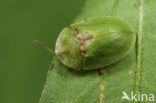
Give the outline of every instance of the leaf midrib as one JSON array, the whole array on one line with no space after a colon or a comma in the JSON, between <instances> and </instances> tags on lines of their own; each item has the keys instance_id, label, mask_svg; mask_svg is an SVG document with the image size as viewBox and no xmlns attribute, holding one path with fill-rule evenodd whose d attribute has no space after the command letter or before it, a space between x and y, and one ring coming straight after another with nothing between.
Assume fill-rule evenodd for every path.
<instances>
[{"instance_id":1,"label":"leaf midrib","mask_svg":"<svg viewBox=\"0 0 156 103\"><path fill-rule=\"evenodd\" d=\"M137 52L137 57L136 58L137 60L136 63L137 61L136 66L136 80L135 89L135 93L141 92L140 91L140 87L141 73L141 61L142 57L141 59L142 51L142 41L143 27L143 14L144 8L143 4L144 0L139 0L139 25L137 37L137 44L136 42L137 47L136 50L137 48L136 54ZM135 103L137 103L136 101Z\"/></svg>"}]
</instances>

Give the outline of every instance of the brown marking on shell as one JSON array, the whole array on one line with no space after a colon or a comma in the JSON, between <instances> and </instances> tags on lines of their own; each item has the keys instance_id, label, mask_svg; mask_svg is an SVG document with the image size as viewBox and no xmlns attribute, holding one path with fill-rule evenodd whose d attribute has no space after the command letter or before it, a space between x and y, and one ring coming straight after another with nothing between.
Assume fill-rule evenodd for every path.
<instances>
[{"instance_id":1,"label":"brown marking on shell","mask_svg":"<svg viewBox=\"0 0 156 103\"><path fill-rule=\"evenodd\" d=\"M76 30L74 31L76 35L79 34L79 30L78 29L74 29Z\"/></svg>"},{"instance_id":2,"label":"brown marking on shell","mask_svg":"<svg viewBox=\"0 0 156 103\"><path fill-rule=\"evenodd\" d=\"M81 32L77 29L75 29L74 33L75 31L75 35L80 44L80 51L83 58L85 57L86 53L85 46L86 48L87 42L87 41L93 39L93 37L94 36L90 35L85 36L83 33L79 33Z\"/></svg>"},{"instance_id":3,"label":"brown marking on shell","mask_svg":"<svg viewBox=\"0 0 156 103\"><path fill-rule=\"evenodd\" d=\"M76 38L79 40L83 40L83 36L81 35L76 35Z\"/></svg>"},{"instance_id":4,"label":"brown marking on shell","mask_svg":"<svg viewBox=\"0 0 156 103\"><path fill-rule=\"evenodd\" d=\"M86 44L85 40L84 42L81 42L80 44L81 46L85 46Z\"/></svg>"},{"instance_id":5,"label":"brown marking on shell","mask_svg":"<svg viewBox=\"0 0 156 103\"><path fill-rule=\"evenodd\" d=\"M83 58L85 58L86 52L82 51L81 50L81 54Z\"/></svg>"},{"instance_id":6,"label":"brown marking on shell","mask_svg":"<svg viewBox=\"0 0 156 103\"><path fill-rule=\"evenodd\" d=\"M83 46L80 45L80 51L85 51L85 46L81 45Z\"/></svg>"},{"instance_id":7,"label":"brown marking on shell","mask_svg":"<svg viewBox=\"0 0 156 103\"><path fill-rule=\"evenodd\" d=\"M93 39L93 35L89 35L84 39L87 40Z\"/></svg>"}]
</instances>

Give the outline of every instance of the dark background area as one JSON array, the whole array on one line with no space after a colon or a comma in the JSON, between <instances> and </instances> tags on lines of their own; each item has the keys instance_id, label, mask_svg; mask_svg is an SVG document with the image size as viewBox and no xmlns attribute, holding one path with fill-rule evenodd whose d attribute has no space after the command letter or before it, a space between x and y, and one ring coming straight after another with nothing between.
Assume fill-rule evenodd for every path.
<instances>
[{"instance_id":1,"label":"dark background area","mask_svg":"<svg viewBox=\"0 0 156 103\"><path fill-rule=\"evenodd\" d=\"M51 61L53 57L52 55L38 45L32 41L36 39L41 41L54 50L56 40L58 35L62 29L72 23L74 19L79 13L84 3L84 0L2 0L0 3L0 103L38 103L39 99L45 83L46 79L47 73L51 64Z\"/></svg>"}]
</instances>

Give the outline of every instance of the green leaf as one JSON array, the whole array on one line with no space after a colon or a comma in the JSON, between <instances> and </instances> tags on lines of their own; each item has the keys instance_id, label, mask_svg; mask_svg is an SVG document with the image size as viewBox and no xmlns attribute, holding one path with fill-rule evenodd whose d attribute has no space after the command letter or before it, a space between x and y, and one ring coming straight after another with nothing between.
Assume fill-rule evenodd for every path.
<instances>
[{"instance_id":1,"label":"green leaf","mask_svg":"<svg viewBox=\"0 0 156 103\"><path fill-rule=\"evenodd\" d=\"M67 67L62 64L57 60L54 67L52 71L48 73L47 81L44 88L42 95L40 99L40 103L128 103L133 101L125 100L121 100L124 90L128 94L129 98L131 95L131 91L134 91L134 93L140 92L140 93L149 95L150 94L156 94L156 74L155 76L156 71L155 66L156 68L156 28L155 30L156 24L156 0L87 0L83 9L79 16L75 20L75 22L83 20L91 17L104 16L116 16L121 18L129 22L133 27L137 33L137 37L138 39L136 43L136 48L126 57L120 61L112 65L103 68L104 72L104 75L99 75L97 70L87 71L83 71L79 72L67 69ZM151 101L145 101L145 97L143 103L148 103Z\"/></svg>"}]
</instances>

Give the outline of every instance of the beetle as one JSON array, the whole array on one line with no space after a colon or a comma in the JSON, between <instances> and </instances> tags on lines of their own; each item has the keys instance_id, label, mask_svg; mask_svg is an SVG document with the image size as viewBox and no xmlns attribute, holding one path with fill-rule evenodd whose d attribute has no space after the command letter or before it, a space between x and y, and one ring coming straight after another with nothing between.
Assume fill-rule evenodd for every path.
<instances>
[{"instance_id":1,"label":"beetle","mask_svg":"<svg viewBox=\"0 0 156 103\"><path fill-rule=\"evenodd\" d=\"M102 17L94 17L69 25L69 27L66 27L62 30L57 39L55 49L55 53L43 44L37 41L34 41L39 44L55 55L59 61L69 68L71 68L78 71L85 70L89 70L98 69L112 64L117 62L121 60L125 57L131 52L135 45L136 37L134 30L130 24L124 20L118 17L108 16L109 17L106 16Z\"/></svg>"}]
</instances>

